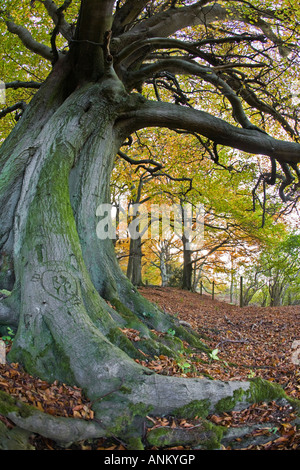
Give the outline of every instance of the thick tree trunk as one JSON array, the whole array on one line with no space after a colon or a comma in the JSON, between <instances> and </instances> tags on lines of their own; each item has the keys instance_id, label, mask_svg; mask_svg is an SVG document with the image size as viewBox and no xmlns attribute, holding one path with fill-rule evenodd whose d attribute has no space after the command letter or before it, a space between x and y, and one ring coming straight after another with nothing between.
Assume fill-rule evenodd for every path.
<instances>
[{"instance_id":1,"label":"thick tree trunk","mask_svg":"<svg viewBox=\"0 0 300 470\"><path fill-rule=\"evenodd\" d=\"M82 387L93 402L97 418L101 420L101 435L113 433L130 439L141 435L146 415L171 412L196 400L207 403L207 414L226 396L236 404L236 394L250 399L251 383L231 382L227 384L200 379L192 380L158 376L135 362L134 358L145 357L139 350L152 354L166 353L176 357L176 350L170 339L155 340L151 328L166 332L171 327L193 346L203 347L196 334L189 333L139 294L119 268L111 239L97 236L99 205L109 202L109 183L115 155L126 136L118 131L117 118L122 111L141 104L139 97L129 96L114 73L107 73L99 82L86 84L63 99L62 94L54 93L56 105L45 112L43 99L48 88L36 95L32 110L40 110L41 124L38 132L30 121L30 110L6 144L0 157L0 163L7 166L7 172L1 175L0 198L9 214L2 235L2 248L8 246L14 261L15 281L14 291L8 302L0 301L0 322L18 324L17 333L8 359L23 364L27 371L50 381L58 380ZM124 336L119 327L126 325L140 330L142 338L137 348ZM16 410L8 415L28 430L32 424L32 418L21 419ZM21 137L11 154L16 135Z\"/></svg>"},{"instance_id":2,"label":"thick tree trunk","mask_svg":"<svg viewBox=\"0 0 300 470\"><path fill-rule=\"evenodd\" d=\"M70 71L70 63L66 60L58 64L56 68L39 90L39 92L25 111L21 119L1 147L0 154L0 203L2 214L0 228L0 273L1 287L11 289L14 283L13 262L13 245L14 241L13 226L16 206L18 202L23 182L24 172L26 167L40 144L39 136L47 122L52 117L63 102L66 96L67 91L65 86L66 78Z\"/></svg>"}]
</instances>

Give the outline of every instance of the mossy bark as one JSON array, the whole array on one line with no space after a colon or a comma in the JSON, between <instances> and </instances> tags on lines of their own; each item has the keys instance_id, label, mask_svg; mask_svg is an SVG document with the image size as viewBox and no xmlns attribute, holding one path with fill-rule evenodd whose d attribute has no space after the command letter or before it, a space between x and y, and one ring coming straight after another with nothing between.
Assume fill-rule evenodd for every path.
<instances>
[{"instance_id":1,"label":"mossy bark","mask_svg":"<svg viewBox=\"0 0 300 470\"><path fill-rule=\"evenodd\" d=\"M107 435L113 434L139 446L147 414L170 414L194 401L209 403L208 409L212 410L224 399L245 404L245 394L250 388L250 383L212 381L200 379L186 379L158 376L135 361L142 353L123 334L119 327L134 327L140 331L144 347L149 355L161 351L175 357L182 342L161 340L153 336L151 328L165 333L172 327L178 337L187 341L191 346L206 350L196 333L189 332L141 296L137 290L120 270L114 253L112 240L97 238L97 209L100 204L109 202L109 183L115 155L126 136L122 135L117 124L121 112L141 106L144 101L139 96L127 94L123 85L109 69L98 83L86 83L62 101L62 93L54 93L52 112L43 120L39 132L33 131L24 119L24 130L19 134L27 140L18 145L10 160L5 152L1 158L8 171L0 186L0 200L6 201L8 187L13 191L16 174L12 166L17 165L18 182L15 186L14 206L9 205L12 222L7 221L7 230L2 233L13 233L14 289L10 299L12 309L17 309L13 320L19 325L8 359L23 364L27 371L49 381L58 380L82 387L94 404L95 415ZM16 424L28 426L28 419L18 415L15 419ZM0 308L0 318L9 315L9 304L4 310ZM38 106L38 94L32 107ZM30 425L38 424L34 419Z\"/></svg>"},{"instance_id":2,"label":"mossy bark","mask_svg":"<svg viewBox=\"0 0 300 470\"><path fill-rule=\"evenodd\" d=\"M198 424L191 428L183 429L185 428L168 427L166 426L150 430L147 436L147 440L149 444L158 448L181 446L191 446L199 450L217 450L220 448L221 440L223 436L223 429L219 426L217 426L210 422L200 419Z\"/></svg>"}]
</instances>

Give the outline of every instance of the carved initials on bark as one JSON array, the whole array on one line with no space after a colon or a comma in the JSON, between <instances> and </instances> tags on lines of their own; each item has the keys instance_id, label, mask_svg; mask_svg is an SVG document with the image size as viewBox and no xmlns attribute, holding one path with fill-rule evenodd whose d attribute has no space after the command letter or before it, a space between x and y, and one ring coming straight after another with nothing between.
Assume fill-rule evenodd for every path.
<instances>
[{"instance_id":1,"label":"carved initials on bark","mask_svg":"<svg viewBox=\"0 0 300 470\"><path fill-rule=\"evenodd\" d=\"M80 300L78 294L78 287L76 278L71 274L67 271L63 270L48 269L41 274L35 274L32 279L34 281L40 281L43 288L50 296L55 298L62 302L67 302L72 301L76 304Z\"/></svg>"}]
</instances>

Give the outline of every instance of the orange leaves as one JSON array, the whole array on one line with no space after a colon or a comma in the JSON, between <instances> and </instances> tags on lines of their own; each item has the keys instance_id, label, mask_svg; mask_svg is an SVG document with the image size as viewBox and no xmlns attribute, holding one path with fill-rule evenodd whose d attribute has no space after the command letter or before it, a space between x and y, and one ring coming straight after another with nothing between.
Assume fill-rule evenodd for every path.
<instances>
[{"instance_id":1,"label":"orange leaves","mask_svg":"<svg viewBox=\"0 0 300 470\"><path fill-rule=\"evenodd\" d=\"M187 421L188 420L183 419L179 419L171 417L155 418L148 416L147 415L147 419L153 423L153 426L150 428L153 429L157 427L169 427L174 429L179 427L186 428L191 428L195 426L195 424Z\"/></svg>"},{"instance_id":2,"label":"orange leaves","mask_svg":"<svg viewBox=\"0 0 300 470\"><path fill-rule=\"evenodd\" d=\"M248 380L254 377L261 377L273 383L280 383L288 395L300 399L300 372L291 360L291 343L300 335L299 314L300 306L277 308L240 308L210 299L206 296L170 288L156 289L146 288L140 289L144 296L157 303L171 314L175 312L178 319L190 323L203 337L202 341L212 349L219 348L218 359L209 361L205 354L197 352L185 358L193 365L193 373L189 372L188 376L209 376L214 379L229 380ZM254 428L250 437L264 436L264 443L246 448L273 450L300 448L300 433L292 422L297 418L290 404L283 406L272 402L268 403L255 404L243 411L218 414L214 414L208 418L215 424L228 428L249 426ZM160 374L173 375L185 375L172 358L160 356L149 362L144 361L143 365ZM173 426L172 418L166 417L155 422L156 426ZM186 421L175 424L179 426L192 426L193 424ZM230 328L227 326L230 317Z\"/></svg>"},{"instance_id":3,"label":"orange leaves","mask_svg":"<svg viewBox=\"0 0 300 470\"><path fill-rule=\"evenodd\" d=\"M239 412L222 413L221 415L213 415L209 417L210 421L217 425L223 426L227 428L235 428L249 426L249 433L244 436L253 440L258 437L257 442L261 436L265 437L262 444L252 444L246 448L242 448L242 450L297 450L300 446L300 432L292 422L297 418L290 405L281 406L275 402L269 403L253 404L246 409ZM234 439L237 443L243 440L240 438Z\"/></svg>"},{"instance_id":4,"label":"orange leaves","mask_svg":"<svg viewBox=\"0 0 300 470\"><path fill-rule=\"evenodd\" d=\"M267 403L263 403L250 405L249 407L241 411L225 412L219 415L214 415L210 416L210 420L216 424L228 427L235 427L239 425L262 423L274 423L278 422L278 426L289 426L289 423L296 418L295 413L289 404L283 406L278 404L274 401Z\"/></svg>"},{"instance_id":5,"label":"orange leaves","mask_svg":"<svg viewBox=\"0 0 300 470\"><path fill-rule=\"evenodd\" d=\"M300 337L300 327L299 320L300 306L275 308L247 307L241 308L214 300L205 295L201 295L173 288L157 288L153 289L149 288L140 288L140 292L151 301L156 303L170 314L175 314L180 321L188 322L202 337L202 341L212 350L219 349L218 356L219 360L209 360L205 354L197 353L192 357L186 358L193 366L193 375L191 370L180 370L190 376L200 376L207 375L219 380L246 380L259 376L273 382L283 385L286 392L294 398L300 398L300 376L298 368L291 360L293 350L291 346L294 339ZM170 369L160 361L163 366L160 373L171 373Z\"/></svg>"},{"instance_id":6,"label":"orange leaves","mask_svg":"<svg viewBox=\"0 0 300 470\"><path fill-rule=\"evenodd\" d=\"M148 368L154 371L159 374L173 376L190 377L195 376L189 370L191 366L187 361L179 361L167 356L162 355L158 356L155 356L154 360L149 361L145 361L137 360L135 361Z\"/></svg>"},{"instance_id":7,"label":"orange leaves","mask_svg":"<svg viewBox=\"0 0 300 470\"><path fill-rule=\"evenodd\" d=\"M18 363L12 364L0 365L0 389L8 393L19 400L34 406L41 411L55 416L59 416L89 419L93 419L94 415L89 403L82 395L81 389L75 387L71 387L64 384L60 384L56 380L52 385L42 380L33 377L23 371Z\"/></svg>"},{"instance_id":8,"label":"orange leaves","mask_svg":"<svg viewBox=\"0 0 300 470\"><path fill-rule=\"evenodd\" d=\"M141 340L140 336L140 332L137 330L129 328L125 328L121 329L120 327L120 329L127 337L129 339L134 342L137 342Z\"/></svg>"},{"instance_id":9,"label":"orange leaves","mask_svg":"<svg viewBox=\"0 0 300 470\"><path fill-rule=\"evenodd\" d=\"M294 398L300 398L300 371L291 361L292 350L291 345L294 339L300 337L299 319L300 307L262 308L251 307L242 309L195 294L171 288L158 289L142 288L143 294L166 310L168 314L176 313L177 318L192 325L203 336L202 341L213 350L218 348L218 359L209 358L205 353L191 349L175 359L164 354L151 357L142 351L145 340L139 331L131 328L122 328L122 332L140 352L142 359L136 361L160 375L196 377L208 376L214 379L229 380L246 380L257 376L282 385L287 394ZM267 450L300 449L300 432L294 425L296 414L289 404L272 403L256 403L241 411L235 411L219 414L215 413L207 418L214 424L228 428L249 428L250 441L260 442L246 446L243 437L238 437L236 442L243 448L251 450ZM80 389L56 382L51 384L27 375L18 364L0 365L0 389L21 400L35 406L41 411L57 416L65 416L84 419L93 419L94 415L89 402L84 398ZM149 427L170 427L171 429L192 431L193 426L197 426L197 420L180 419L170 416L158 417L148 416ZM126 450L122 443L100 438L96 443L78 443L82 450ZM44 440L39 442L42 448L52 450L56 446L49 440ZM167 333L151 330L151 333L163 342ZM9 421L0 415L0 420L10 427Z\"/></svg>"}]
</instances>

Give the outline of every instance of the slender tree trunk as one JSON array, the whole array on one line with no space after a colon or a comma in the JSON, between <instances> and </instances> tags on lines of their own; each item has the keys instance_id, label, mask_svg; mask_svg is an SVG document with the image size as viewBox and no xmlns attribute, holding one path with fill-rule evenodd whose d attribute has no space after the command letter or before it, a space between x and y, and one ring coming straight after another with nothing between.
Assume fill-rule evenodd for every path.
<instances>
[{"instance_id":1,"label":"slender tree trunk","mask_svg":"<svg viewBox=\"0 0 300 470\"><path fill-rule=\"evenodd\" d=\"M192 253L192 251L187 248L188 241L186 237L184 235L183 238L183 271L182 288L188 290L192 290L192 284L193 286L192 280L193 274Z\"/></svg>"},{"instance_id":2,"label":"slender tree trunk","mask_svg":"<svg viewBox=\"0 0 300 470\"><path fill-rule=\"evenodd\" d=\"M160 267L161 279L161 283L162 287L167 287L169 282L168 269L166 257L166 254L163 248L160 253Z\"/></svg>"},{"instance_id":3,"label":"slender tree trunk","mask_svg":"<svg viewBox=\"0 0 300 470\"><path fill-rule=\"evenodd\" d=\"M134 286L142 286L142 242L140 237L136 239L132 238L130 239L129 256L127 270L127 276Z\"/></svg>"}]
</instances>

